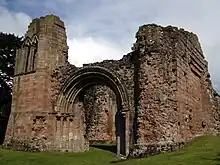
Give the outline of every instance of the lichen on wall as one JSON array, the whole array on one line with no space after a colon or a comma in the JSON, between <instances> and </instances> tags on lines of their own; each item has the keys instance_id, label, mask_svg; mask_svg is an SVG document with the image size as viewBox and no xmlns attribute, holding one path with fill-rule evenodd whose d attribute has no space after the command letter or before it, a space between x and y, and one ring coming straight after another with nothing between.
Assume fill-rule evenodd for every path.
<instances>
[{"instance_id":1,"label":"lichen on wall","mask_svg":"<svg viewBox=\"0 0 220 165\"><path fill-rule=\"evenodd\" d=\"M117 143L117 155L123 154L127 156L142 157L175 150L183 147L186 142L198 136L209 134L216 135L220 130L220 95L213 89L208 68L208 64L203 54L198 38L195 34L171 26L165 27L153 24L141 26L136 35L136 41L132 47L132 51L118 60L107 60L83 65L83 67L77 67L68 63L66 36L64 23L57 17L52 15L33 20L28 29L27 36L38 36L35 55L34 65L26 65L30 68L34 66L34 70L30 72L23 72L25 67L24 63L27 53L27 49L23 48L17 53L16 74L14 80L12 110L4 143L4 147L28 151L60 151L81 152L89 150L89 144L98 143ZM17 63L20 59L23 63Z\"/></svg>"},{"instance_id":2,"label":"lichen on wall","mask_svg":"<svg viewBox=\"0 0 220 165\"><path fill-rule=\"evenodd\" d=\"M115 131L115 117L117 109L116 97L114 93L109 87L105 86L97 85L99 86L94 86L87 90L84 94L84 103L85 113L87 117L87 130L88 138L90 142L90 144L95 143L116 143Z\"/></svg>"}]
</instances>

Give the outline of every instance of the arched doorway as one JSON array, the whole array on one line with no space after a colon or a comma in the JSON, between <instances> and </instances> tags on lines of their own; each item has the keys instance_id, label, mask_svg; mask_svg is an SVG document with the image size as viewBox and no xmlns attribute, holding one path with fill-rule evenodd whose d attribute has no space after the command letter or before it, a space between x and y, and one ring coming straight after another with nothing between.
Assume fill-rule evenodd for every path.
<instances>
[{"instance_id":1,"label":"arched doorway","mask_svg":"<svg viewBox=\"0 0 220 165\"><path fill-rule=\"evenodd\" d=\"M74 72L72 74L68 80L65 83L62 89L56 106L55 107L55 111L63 113L73 113L78 110L77 115L81 114L81 109L82 103L79 99L80 94L87 89L95 85L103 85L107 86L115 93L117 105L117 110L115 119L116 135L117 155L122 155L127 156L129 152L129 106L127 93L122 83L117 76L112 73L106 69L101 67L95 66L97 67L85 67ZM81 129L85 129L82 125L84 124L81 121ZM88 145L85 139L85 145ZM86 138L85 134L84 138Z\"/></svg>"}]
</instances>

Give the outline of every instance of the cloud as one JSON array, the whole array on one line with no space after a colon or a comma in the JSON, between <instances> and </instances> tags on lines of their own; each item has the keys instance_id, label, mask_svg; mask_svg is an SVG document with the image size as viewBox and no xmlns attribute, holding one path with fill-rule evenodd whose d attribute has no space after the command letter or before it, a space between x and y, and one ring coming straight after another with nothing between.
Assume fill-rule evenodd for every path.
<instances>
[{"instance_id":1,"label":"cloud","mask_svg":"<svg viewBox=\"0 0 220 165\"><path fill-rule=\"evenodd\" d=\"M11 12L6 8L4 6L0 6L0 23L1 21L0 31L2 31L8 33L13 33L20 36L23 36L27 29L27 27L31 19L27 14L21 12L15 13L16 12Z\"/></svg>"},{"instance_id":2,"label":"cloud","mask_svg":"<svg viewBox=\"0 0 220 165\"><path fill-rule=\"evenodd\" d=\"M90 37L86 37L88 38L78 38L68 39L69 53L69 61L74 64L78 66L80 66L85 63L91 63L95 61L102 61L108 59L117 59L119 60L123 54L122 53L126 51L122 48L116 47L118 46L111 44L113 43L107 43L106 41L96 40Z\"/></svg>"},{"instance_id":3,"label":"cloud","mask_svg":"<svg viewBox=\"0 0 220 165\"><path fill-rule=\"evenodd\" d=\"M0 5L6 5L6 3L7 5L6 0L0 0Z\"/></svg>"},{"instance_id":4,"label":"cloud","mask_svg":"<svg viewBox=\"0 0 220 165\"><path fill-rule=\"evenodd\" d=\"M28 15L34 18L47 14L52 13L59 15L65 22L67 28L69 49L69 60L76 65L81 65L82 63L93 62L93 61L111 58L118 59L128 52L134 41L134 37L139 25L151 23L156 23L164 26L171 25L182 27L197 34L201 43L205 55L209 63L209 69L215 87L220 93L220 78L219 74L220 50L220 40L218 36L220 36L220 22L218 18L220 14L219 5L220 7L220 0L214 0L210 1L204 0L186 0L182 1L170 0L165 1L157 0L95 0L91 1L85 0L59 0L53 1L49 0L45 0L39 3L39 0L7 0L7 4L5 4L6 0L0 0L0 6L2 1L8 9L0 10L0 21L7 22L7 25L1 25L1 29L12 31L19 34L24 34L24 30L27 26L27 22L30 18ZM19 25L18 28L14 25Z\"/></svg>"},{"instance_id":5,"label":"cloud","mask_svg":"<svg viewBox=\"0 0 220 165\"><path fill-rule=\"evenodd\" d=\"M218 21L217 16L220 15L220 11L218 8L220 1L214 0L210 2L202 0L189 1L191 0L179 1L170 0L168 1L161 1L157 0L153 1L144 1L140 0L130 1L126 0L118 1L114 0L110 1L101 0L99 4L94 7L89 8L81 6L81 11L78 12L77 19L75 16L71 15L66 19L69 36L83 37L88 36L95 38L100 36L112 43L117 42L118 45L123 46L130 47L132 42L134 41L134 35L141 24L156 23L164 26L171 25L182 27L197 34L202 46L204 54L209 63L209 70L211 73L211 78L216 89L220 92L220 68L218 63L220 62L220 46L220 40L218 36L220 36L220 21Z\"/></svg>"},{"instance_id":6,"label":"cloud","mask_svg":"<svg viewBox=\"0 0 220 165\"><path fill-rule=\"evenodd\" d=\"M216 42L216 43L209 46L207 46L206 50L208 62L209 62L209 71L212 71L210 72L212 77L211 76L212 82L216 90L220 93L220 64L219 66L220 60L220 42Z\"/></svg>"}]
</instances>

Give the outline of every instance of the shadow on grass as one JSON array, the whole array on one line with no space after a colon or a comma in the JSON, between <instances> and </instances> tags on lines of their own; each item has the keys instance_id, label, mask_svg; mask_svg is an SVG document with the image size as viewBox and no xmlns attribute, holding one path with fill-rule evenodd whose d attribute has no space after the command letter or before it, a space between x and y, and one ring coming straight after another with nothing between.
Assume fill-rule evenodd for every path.
<instances>
[{"instance_id":1,"label":"shadow on grass","mask_svg":"<svg viewBox=\"0 0 220 165\"><path fill-rule=\"evenodd\" d=\"M109 151L116 154L117 150L117 146L115 145L111 145L97 144L93 144L89 146L91 147L104 150L107 151ZM111 161L109 162L113 164L123 162L128 160L125 159L117 159L119 160Z\"/></svg>"},{"instance_id":2,"label":"shadow on grass","mask_svg":"<svg viewBox=\"0 0 220 165\"><path fill-rule=\"evenodd\" d=\"M96 144L92 144L94 145L90 145L90 147L96 148L104 150L109 151L113 153L116 153L117 150L116 145L110 145Z\"/></svg>"},{"instance_id":3,"label":"shadow on grass","mask_svg":"<svg viewBox=\"0 0 220 165\"><path fill-rule=\"evenodd\" d=\"M218 154L217 155L215 158L201 158L204 160L208 160L215 161L219 162L217 165L220 165L220 157L220 153Z\"/></svg>"},{"instance_id":4,"label":"shadow on grass","mask_svg":"<svg viewBox=\"0 0 220 165\"><path fill-rule=\"evenodd\" d=\"M120 158L117 160L109 162L113 164L114 164L122 162L126 162L124 161L128 162L133 162L131 161L138 159L142 159L139 157L128 157L125 159L120 159ZM147 158L146 156L145 158ZM132 164L133 163L131 163L131 164Z\"/></svg>"},{"instance_id":5,"label":"shadow on grass","mask_svg":"<svg viewBox=\"0 0 220 165\"><path fill-rule=\"evenodd\" d=\"M115 161L111 161L109 162L113 164L118 163L126 161L129 161L125 159L126 160L122 159L120 159Z\"/></svg>"}]
</instances>

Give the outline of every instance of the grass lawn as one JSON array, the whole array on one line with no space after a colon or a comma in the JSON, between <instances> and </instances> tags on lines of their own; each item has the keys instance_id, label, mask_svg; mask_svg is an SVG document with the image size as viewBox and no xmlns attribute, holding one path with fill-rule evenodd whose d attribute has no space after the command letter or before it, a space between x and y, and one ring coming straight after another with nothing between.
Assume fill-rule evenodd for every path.
<instances>
[{"instance_id":1,"label":"grass lawn","mask_svg":"<svg viewBox=\"0 0 220 165\"><path fill-rule=\"evenodd\" d=\"M0 164L3 165L106 165L110 164L127 165L220 165L220 136L216 137L201 137L197 139L191 144L179 151L171 153L162 154L146 158L138 159L132 159L124 161L118 161L116 157L112 152L92 147L89 152L81 153L31 153L19 152L2 149L0 149Z\"/></svg>"}]
</instances>

